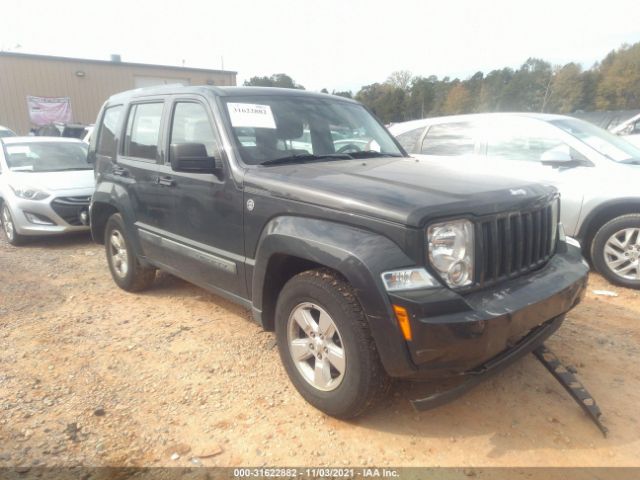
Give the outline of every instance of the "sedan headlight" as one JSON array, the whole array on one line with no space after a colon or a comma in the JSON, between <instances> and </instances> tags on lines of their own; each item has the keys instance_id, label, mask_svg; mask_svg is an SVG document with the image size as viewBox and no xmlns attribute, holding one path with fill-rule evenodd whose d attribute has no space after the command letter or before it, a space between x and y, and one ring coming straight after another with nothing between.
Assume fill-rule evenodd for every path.
<instances>
[{"instance_id":1,"label":"sedan headlight","mask_svg":"<svg viewBox=\"0 0 640 480\"><path fill-rule=\"evenodd\" d=\"M34 200L42 200L50 196L47 192L46 192L36 188L25 186L10 186L16 196L23 199Z\"/></svg>"},{"instance_id":2,"label":"sedan headlight","mask_svg":"<svg viewBox=\"0 0 640 480\"><path fill-rule=\"evenodd\" d=\"M451 287L463 287L472 283L474 274L474 224L466 219L433 224L428 229L428 254L431 265L439 272L443 280Z\"/></svg>"}]
</instances>

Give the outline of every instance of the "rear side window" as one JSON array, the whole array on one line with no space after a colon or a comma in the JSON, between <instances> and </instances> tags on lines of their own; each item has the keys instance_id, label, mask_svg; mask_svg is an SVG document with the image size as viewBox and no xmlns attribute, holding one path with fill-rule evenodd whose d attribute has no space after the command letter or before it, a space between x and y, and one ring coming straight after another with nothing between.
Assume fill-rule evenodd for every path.
<instances>
[{"instance_id":1,"label":"rear side window","mask_svg":"<svg viewBox=\"0 0 640 480\"><path fill-rule=\"evenodd\" d=\"M401 134L396 137L398 141L406 151L410 153L415 151L417 143L424 130L424 126Z\"/></svg>"},{"instance_id":2,"label":"rear side window","mask_svg":"<svg viewBox=\"0 0 640 480\"><path fill-rule=\"evenodd\" d=\"M469 123L464 122L435 125L430 127L423 141L420 153L430 155L456 156L461 155L473 154L475 149L474 127Z\"/></svg>"},{"instance_id":3,"label":"rear side window","mask_svg":"<svg viewBox=\"0 0 640 480\"><path fill-rule=\"evenodd\" d=\"M114 158L116 151L116 133L119 126L123 108L121 105L120 105L107 108L104 114L98 137L96 152L98 155L102 155Z\"/></svg>"},{"instance_id":4,"label":"rear side window","mask_svg":"<svg viewBox=\"0 0 640 480\"><path fill-rule=\"evenodd\" d=\"M158 155L158 147L163 107L164 103L146 103L142 104L136 104L131 107L127 123L126 136L123 155L127 156L151 160L156 160Z\"/></svg>"},{"instance_id":5,"label":"rear side window","mask_svg":"<svg viewBox=\"0 0 640 480\"><path fill-rule=\"evenodd\" d=\"M197 143L204 144L206 148L208 157L219 157L218 145L216 139L213 128L207 114L205 107L201 103L187 102L178 102L175 106L171 129L171 135L170 144Z\"/></svg>"}]
</instances>

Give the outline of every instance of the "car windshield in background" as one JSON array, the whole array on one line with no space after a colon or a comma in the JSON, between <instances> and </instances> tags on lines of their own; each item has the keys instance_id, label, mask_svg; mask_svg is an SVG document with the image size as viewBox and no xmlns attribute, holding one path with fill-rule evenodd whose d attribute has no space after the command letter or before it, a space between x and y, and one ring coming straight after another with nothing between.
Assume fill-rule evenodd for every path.
<instances>
[{"instance_id":1,"label":"car windshield in background","mask_svg":"<svg viewBox=\"0 0 640 480\"><path fill-rule=\"evenodd\" d=\"M5 145L6 158L9 169L13 171L32 172L48 172L72 170L84 170L93 169L92 165L87 163L87 145L82 143L50 142L30 142L19 144L11 144Z\"/></svg>"},{"instance_id":2,"label":"car windshield in background","mask_svg":"<svg viewBox=\"0 0 640 480\"><path fill-rule=\"evenodd\" d=\"M362 105L329 98L311 98L299 96L248 96L244 97L229 97L224 99L230 119L236 143L244 163L253 165L262 164L267 165L287 162L326 161L338 159L396 156L403 156L390 135Z\"/></svg>"},{"instance_id":3,"label":"car windshield in background","mask_svg":"<svg viewBox=\"0 0 640 480\"><path fill-rule=\"evenodd\" d=\"M634 163L640 161L640 149L627 141L598 127L587 122L575 119L562 119L560 120L551 120L551 123L577 138L612 160L622 163Z\"/></svg>"}]
</instances>

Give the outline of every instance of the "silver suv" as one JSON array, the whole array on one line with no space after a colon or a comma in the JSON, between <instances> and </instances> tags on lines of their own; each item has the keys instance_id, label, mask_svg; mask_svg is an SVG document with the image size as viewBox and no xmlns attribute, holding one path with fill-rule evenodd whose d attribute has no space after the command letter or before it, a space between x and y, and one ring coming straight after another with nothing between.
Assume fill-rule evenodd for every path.
<instances>
[{"instance_id":1,"label":"silver suv","mask_svg":"<svg viewBox=\"0 0 640 480\"><path fill-rule=\"evenodd\" d=\"M27 236L59 234L87 230L89 222L88 211L91 196L94 190L93 166L87 163L87 145L78 139L38 137L8 137L0 139L0 218L4 232L9 243L16 245L21 244Z\"/></svg>"},{"instance_id":2,"label":"silver suv","mask_svg":"<svg viewBox=\"0 0 640 480\"><path fill-rule=\"evenodd\" d=\"M455 161L463 171L477 170L479 174L506 175L554 185L560 190L562 198L561 219L566 233L581 241L585 255L590 258L595 269L614 283L640 289L640 149L621 138L582 120L558 115L519 113L497 113L454 116L425 119L395 124L390 127L391 132L410 154L418 158L426 157L449 163Z\"/></svg>"}]
</instances>

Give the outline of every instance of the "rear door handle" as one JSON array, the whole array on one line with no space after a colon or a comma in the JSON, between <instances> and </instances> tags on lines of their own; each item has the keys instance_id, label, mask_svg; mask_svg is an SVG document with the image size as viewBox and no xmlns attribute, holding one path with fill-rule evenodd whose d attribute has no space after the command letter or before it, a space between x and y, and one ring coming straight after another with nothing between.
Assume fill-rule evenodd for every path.
<instances>
[{"instance_id":1,"label":"rear door handle","mask_svg":"<svg viewBox=\"0 0 640 480\"><path fill-rule=\"evenodd\" d=\"M175 181L172 177L168 176L164 176L162 177L157 177L157 184L164 186L167 186L171 187L175 186L176 182Z\"/></svg>"}]
</instances>

